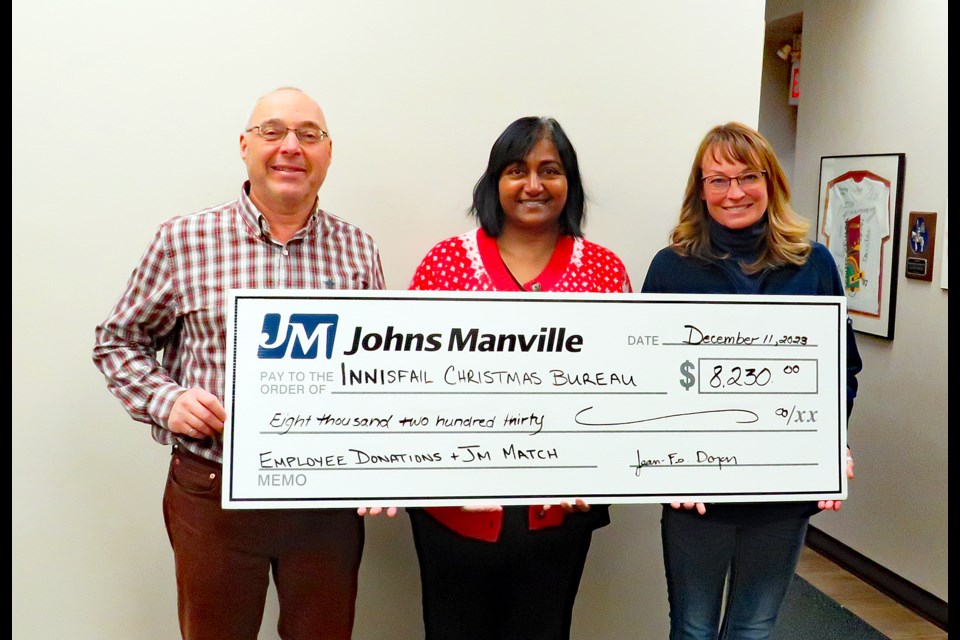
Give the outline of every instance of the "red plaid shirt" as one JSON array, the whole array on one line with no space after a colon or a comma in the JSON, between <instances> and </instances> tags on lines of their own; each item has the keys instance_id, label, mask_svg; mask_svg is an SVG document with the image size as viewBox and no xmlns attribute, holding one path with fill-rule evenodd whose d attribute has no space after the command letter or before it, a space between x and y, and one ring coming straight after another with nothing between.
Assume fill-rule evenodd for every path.
<instances>
[{"instance_id":1,"label":"red plaid shirt","mask_svg":"<svg viewBox=\"0 0 960 640\"><path fill-rule=\"evenodd\" d=\"M96 327L93 360L107 380L108 387L135 420L151 424L153 439L168 446L178 440L182 446L211 460L222 461L222 442L182 438L165 428L175 400L185 390L197 385L216 395L223 402L225 390L225 295L228 288L347 289L383 289L384 281L378 247L371 237L360 229L316 207L306 223L284 246L270 239L268 223L246 194L250 184L246 182L238 199L219 206L163 222L133 273L122 296L104 322ZM156 359L162 349L162 363Z\"/></svg>"}]
</instances>

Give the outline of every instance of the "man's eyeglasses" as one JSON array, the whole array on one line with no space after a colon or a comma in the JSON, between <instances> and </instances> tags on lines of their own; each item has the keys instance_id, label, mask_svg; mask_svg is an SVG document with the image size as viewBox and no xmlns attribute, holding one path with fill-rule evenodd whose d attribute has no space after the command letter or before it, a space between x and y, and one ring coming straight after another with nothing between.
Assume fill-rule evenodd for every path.
<instances>
[{"instance_id":1,"label":"man's eyeglasses","mask_svg":"<svg viewBox=\"0 0 960 640\"><path fill-rule=\"evenodd\" d=\"M291 129L280 123L268 123L252 126L245 131L249 132L255 130L260 137L269 142L276 142L284 140L289 132L292 130L301 144L313 144L321 142L328 137L328 133L317 127L304 127Z\"/></svg>"},{"instance_id":2,"label":"man's eyeglasses","mask_svg":"<svg viewBox=\"0 0 960 640\"><path fill-rule=\"evenodd\" d=\"M741 190L749 190L758 188L763 184L765 171L761 170L751 170L742 173L734 177L730 177L723 175L718 175L706 176L702 178L705 190L715 193L726 193L733 181L737 182Z\"/></svg>"}]
</instances>

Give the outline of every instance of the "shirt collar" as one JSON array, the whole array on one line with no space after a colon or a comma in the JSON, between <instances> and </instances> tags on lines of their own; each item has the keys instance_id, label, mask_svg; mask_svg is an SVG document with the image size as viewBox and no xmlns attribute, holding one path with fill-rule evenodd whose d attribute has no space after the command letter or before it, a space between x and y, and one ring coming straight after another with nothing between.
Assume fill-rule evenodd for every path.
<instances>
[{"instance_id":1,"label":"shirt collar","mask_svg":"<svg viewBox=\"0 0 960 640\"><path fill-rule=\"evenodd\" d=\"M240 216L244 224L254 235L265 239L270 236L269 223L266 218L260 211L249 197L250 181L248 180L243 183L239 200ZM313 211L302 228L298 230L290 240L296 240L316 231L323 211L319 207L319 199L315 199Z\"/></svg>"},{"instance_id":2,"label":"shirt collar","mask_svg":"<svg viewBox=\"0 0 960 640\"><path fill-rule=\"evenodd\" d=\"M712 217L708 218L710 240L713 248L722 253L741 260L753 261L760 255L767 240L767 212L754 224L741 229L730 229L716 222Z\"/></svg>"},{"instance_id":3,"label":"shirt collar","mask_svg":"<svg viewBox=\"0 0 960 640\"><path fill-rule=\"evenodd\" d=\"M503 261L495 238L487 235L482 228L478 227L476 234L479 252L484 265L493 283L495 290L502 291L514 291L518 290L533 291L553 291L569 265L573 253L574 247L578 240L568 235L560 235L548 264L535 278L526 283L518 283Z\"/></svg>"}]
</instances>

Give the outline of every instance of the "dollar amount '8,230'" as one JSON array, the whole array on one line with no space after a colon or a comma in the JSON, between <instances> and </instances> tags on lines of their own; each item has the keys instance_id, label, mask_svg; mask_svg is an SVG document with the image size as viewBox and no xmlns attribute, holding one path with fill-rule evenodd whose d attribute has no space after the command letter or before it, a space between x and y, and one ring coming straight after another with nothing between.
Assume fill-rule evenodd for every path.
<instances>
[{"instance_id":1,"label":"dollar amount '8,230'","mask_svg":"<svg viewBox=\"0 0 960 640\"><path fill-rule=\"evenodd\" d=\"M768 384L771 380L771 373L769 369L765 367L758 369L750 367L746 368L735 366L729 370L729 374L725 374L723 365L715 365L713 368L713 376L709 379L709 384L713 389L729 386L747 387L752 386L762 387ZM724 381L724 375L728 376Z\"/></svg>"}]
</instances>

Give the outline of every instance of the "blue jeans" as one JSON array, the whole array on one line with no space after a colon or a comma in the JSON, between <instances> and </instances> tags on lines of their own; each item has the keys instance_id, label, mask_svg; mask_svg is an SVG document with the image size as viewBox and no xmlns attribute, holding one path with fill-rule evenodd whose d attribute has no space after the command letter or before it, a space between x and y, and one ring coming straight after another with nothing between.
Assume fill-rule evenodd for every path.
<instances>
[{"instance_id":1,"label":"blue jeans","mask_svg":"<svg viewBox=\"0 0 960 640\"><path fill-rule=\"evenodd\" d=\"M795 517L767 522L741 524L716 521L702 517L694 510L676 509L664 504L661 529L670 613L670 640L762 640L771 636L782 603L792 580L804 541L809 517ZM726 606L722 608L726 584Z\"/></svg>"}]
</instances>

